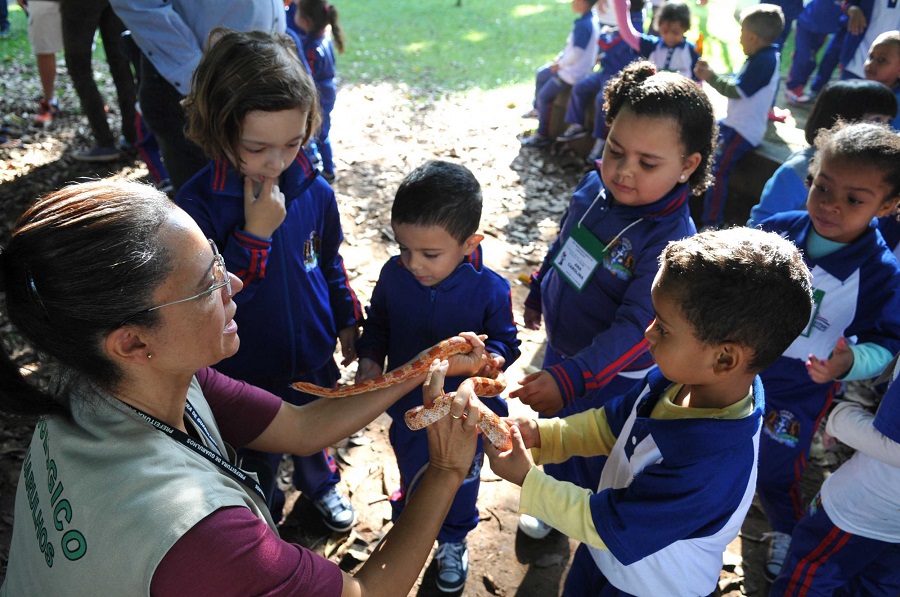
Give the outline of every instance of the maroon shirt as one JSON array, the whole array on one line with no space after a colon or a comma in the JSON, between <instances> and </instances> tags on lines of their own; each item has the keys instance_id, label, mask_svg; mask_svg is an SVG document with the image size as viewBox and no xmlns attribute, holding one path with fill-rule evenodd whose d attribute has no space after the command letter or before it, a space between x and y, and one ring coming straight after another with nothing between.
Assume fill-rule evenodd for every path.
<instances>
[{"instance_id":1,"label":"maroon shirt","mask_svg":"<svg viewBox=\"0 0 900 597\"><path fill-rule=\"evenodd\" d=\"M283 541L264 521L256 517L250 509L242 507L226 507L215 511L186 532L170 549L156 569L150 587L151 595L188 595L195 597L226 595L293 596L340 597L344 578L338 566L301 546ZM222 437L235 448L242 447L260 435L274 419L282 403L280 398L263 390L228 377L207 367L196 374L204 394L214 414Z\"/></svg>"}]
</instances>

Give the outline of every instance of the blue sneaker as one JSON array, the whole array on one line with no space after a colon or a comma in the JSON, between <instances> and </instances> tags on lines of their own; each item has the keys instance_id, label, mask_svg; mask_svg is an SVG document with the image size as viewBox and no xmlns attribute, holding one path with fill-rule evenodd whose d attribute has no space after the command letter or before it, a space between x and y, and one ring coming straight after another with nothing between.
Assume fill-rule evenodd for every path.
<instances>
[{"instance_id":1,"label":"blue sneaker","mask_svg":"<svg viewBox=\"0 0 900 597\"><path fill-rule=\"evenodd\" d=\"M356 518L355 511L347 498L340 494L337 490L335 486L331 486L322 496L311 501L314 506L322 516L323 523L330 529L334 531L341 532L347 531L356 523Z\"/></svg>"},{"instance_id":2,"label":"blue sneaker","mask_svg":"<svg viewBox=\"0 0 900 597\"><path fill-rule=\"evenodd\" d=\"M439 590L447 593L460 591L465 585L468 572L469 556L465 540L457 543L448 542L440 543L434 557L438 570L436 585Z\"/></svg>"}]
</instances>

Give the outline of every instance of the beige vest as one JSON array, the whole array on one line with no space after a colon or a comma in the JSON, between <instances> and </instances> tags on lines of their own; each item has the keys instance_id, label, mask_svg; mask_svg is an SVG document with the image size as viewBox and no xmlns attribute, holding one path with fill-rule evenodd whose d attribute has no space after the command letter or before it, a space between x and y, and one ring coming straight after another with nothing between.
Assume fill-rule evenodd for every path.
<instances>
[{"instance_id":1,"label":"beige vest","mask_svg":"<svg viewBox=\"0 0 900 597\"><path fill-rule=\"evenodd\" d=\"M207 459L158 430L114 397L92 388L83 388L72 398L77 407L71 420L43 419L37 425L18 483L14 527L7 574L0 596L57 595L94 597L148 595L152 577L161 559L183 534L216 509L233 506L245 506L275 529L263 499ZM233 458L219 432L216 422L195 377L186 396L204 422L219 452ZM79 394L94 393L87 406ZM204 445L212 450L209 440L203 439Z\"/></svg>"}]
</instances>

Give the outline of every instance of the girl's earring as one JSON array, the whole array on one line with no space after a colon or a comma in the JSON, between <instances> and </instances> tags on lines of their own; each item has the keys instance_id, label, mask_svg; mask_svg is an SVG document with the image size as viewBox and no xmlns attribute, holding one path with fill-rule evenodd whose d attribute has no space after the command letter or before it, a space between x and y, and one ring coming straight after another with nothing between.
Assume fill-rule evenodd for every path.
<instances>
[{"instance_id":1,"label":"girl's earring","mask_svg":"<svg viewBox=\"0 0 900 597\"><path fill-rule=\"evenodd\" d=\"M685 182L686 177L684 173L681 173L679 180L683 182L684 180Z\"/></svg>"},{"instance_id":2,"label":"girl's earring","mask_svg":"<svg viewBox=\"0 0 900 597\"><path fill-rule=\"evenodd\" d=\"M150 353L148 353L147 356L148 359L151 359L152 358L152 354Z\"/></svg>"}]
</instances>

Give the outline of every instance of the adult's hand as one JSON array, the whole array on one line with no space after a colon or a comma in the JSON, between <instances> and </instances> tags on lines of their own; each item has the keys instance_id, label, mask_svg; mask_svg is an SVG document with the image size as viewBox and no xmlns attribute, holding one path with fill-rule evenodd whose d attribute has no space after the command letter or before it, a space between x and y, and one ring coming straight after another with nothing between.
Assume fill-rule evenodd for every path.
<instances>
[{"instance_id":1,"label":"adult's hand","mask_svg":"<svg viewBox=\"0 0 900 597\"><path fill-rule=\"evenodd\" d=\"M449 416L444 417L426 428L429 442L429 466L437 469L457 472L461 475L460 483L470 468L475 455L477 434L476 424L477 416L468 416L469 412L475 413L474 395L470 384L463 384L453 400ZM449 366L447 361L435 361L432 365L423 388L423 397L425 404L429 404L443 394L443 385Z\"/></svg>"}]
</instances>

